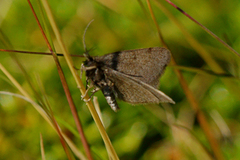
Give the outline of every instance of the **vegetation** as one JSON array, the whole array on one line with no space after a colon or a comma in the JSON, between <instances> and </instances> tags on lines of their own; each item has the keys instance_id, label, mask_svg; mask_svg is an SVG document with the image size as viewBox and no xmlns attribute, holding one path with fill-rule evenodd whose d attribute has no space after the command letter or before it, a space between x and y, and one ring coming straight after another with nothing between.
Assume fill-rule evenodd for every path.
<instances>
[{"instance_id":1,"label":"vegetation","mask_svg":"<svg viewBox=\"0 0 240 160\"><path fill-rule=\"evenodd\" d=\"M174 0L175 4L189 14L184 13L171 6L171 1L140 1L113 1L51 0L48 8L45 0L40 1L32 0L33 11L27 1L14 0L10 1L0 1L0 112L0 159L138 159L142 160L195 159L240 159L239 106L240 102L239 95L239 52L239 17L240 5L239 1L206 1ZM79 69L84 59L81 55L85 52L83 45L82 38L86 26L94 18L86 33L85 39L87 48L91 56L98 56L117 51L160 46L168 47L172 54L172 62L167 68L160 81L160 89L174 100L177 104L141 105L134 106L118 100L121 110L116 113L111 110L101 92L97 92L94 96L94 106L100 106L99 114L103 122L104 128L91 102L84 102L80 97L85 91L86 79L83 74L81 82ZM36 52L51 53L50 51L66 55L62 56L37 54ZM68 57L68 53L79 57ZM46 36L44 40L43 32Z\"/></svg>"}]
</instances>

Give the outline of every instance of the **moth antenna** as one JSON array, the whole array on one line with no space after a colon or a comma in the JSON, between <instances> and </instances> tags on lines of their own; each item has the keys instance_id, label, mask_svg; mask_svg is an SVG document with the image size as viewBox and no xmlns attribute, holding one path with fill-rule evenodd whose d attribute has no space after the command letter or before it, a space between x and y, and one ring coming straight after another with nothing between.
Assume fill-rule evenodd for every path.
<instances>
[{"instance_id":1,"label":"moth antenna","mask_svg":"<svg viewBox=\"0 0 240 160\"><path fill-rule=\"evenodd\" d=\"M89 55L86 47L85 38L86 32L90 25L94 20L93 18L88 24L85 29L84 31L83 38L83 46L85 51L84 56L88 59L90 59L90 55Z\"/></svg>"}]
</instances>

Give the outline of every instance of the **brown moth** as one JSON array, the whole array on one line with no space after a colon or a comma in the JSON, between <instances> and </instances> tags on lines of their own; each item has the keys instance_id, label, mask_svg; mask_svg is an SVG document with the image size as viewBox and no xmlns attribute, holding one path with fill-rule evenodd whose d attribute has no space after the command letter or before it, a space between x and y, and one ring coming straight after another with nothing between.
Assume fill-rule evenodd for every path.
<instances>
[{"instance_id":1,"label":"brown moth","mask_svg":"<svg viewBox=\"0 0 240 160\"><path fill-rule=\"evenodd\" d=\"M115 96L116 97L121 100L128 102L132 104L142 104L175 103L172 99L162 92L158 90L159 83L159 79L163 73L168 63L170 62L171 54L169 50L165 48L157 47L152 48L148 48L131 50L116 52L97 57L92 57L87 53L84 54L87 59L82 65L84 70L86 71L87 83L90 82L94 88L93 93L97 91L97 90L101 90L106 99L108 103L115 112L119 109Z\"/></svg>"}]
</instances>

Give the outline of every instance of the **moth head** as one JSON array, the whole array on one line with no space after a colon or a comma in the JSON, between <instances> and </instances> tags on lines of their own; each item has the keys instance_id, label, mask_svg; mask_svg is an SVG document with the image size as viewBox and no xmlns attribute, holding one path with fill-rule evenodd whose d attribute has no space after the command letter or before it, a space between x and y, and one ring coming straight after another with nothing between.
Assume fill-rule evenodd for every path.
<instances>
[{"instance_id":1,"label":"moth head","mask_svg":"<svg viewBox=\"0 0 240 160\"><path fill-rule=\"evenodd\" d=\"M89 55L88 51L84 52L86 53L83 53L84 57L88 60L85 61L94 61L92 57Z\"/></svg>"},{"instance_id":2,"label":"moth head","mask_svg":"<svg viewBox=\"0 0 240 160\"><path fill-rule=\"evenodd\" d=\"M91 70L95 68L97 68L97 64L93 59L92 57L88 57L87 60L84 61L83 64L86 68L86 70Z\"/></svg>"}]
</instances>

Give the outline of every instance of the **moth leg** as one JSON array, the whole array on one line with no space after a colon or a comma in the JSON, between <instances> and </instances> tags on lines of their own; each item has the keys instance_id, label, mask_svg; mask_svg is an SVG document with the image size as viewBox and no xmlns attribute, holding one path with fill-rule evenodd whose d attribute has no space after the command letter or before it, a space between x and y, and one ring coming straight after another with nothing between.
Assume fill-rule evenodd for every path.
<instances>
[{"instance_id":1,"label":"moth leg","mask_svg":"<svg viewBox=\"0 0 240 160\"><path fill-rule=\"evenodd\" d=\"M97 68L96 66L91 66L87 67L83 65L85 64L82 64L81 67L81 69L85 71L90 70Z\"/></svg>"},{"instance_id":2,"label":"moth leg","mask_svg":"<svg viewBox=\"0 0 240 160\"><path fill-rule=\"evenodd\" d=\"M80 73L80 78L82 79L83 70L85 70L85 68L84 64L81 64Z\"/></svg>"},{"instance_id":3,"label":"moth leg","mask_svg":"<svg viewBox=\"0 0 240 160\"><path fill-rule=\"evenodd\" d=\"M100 90L100 88L95 88L90 92L92 93L89 97L88 102L96 92Z\"/></svg>"},{"instance_id":4,"label":"moth leg","mask_svg":"<svg viewBox=\"0 0 240 160\"><path fill-rule=\"evenodd\" d=\"M86 88L85 86L86 90L89 88L93 87L91 83L90 82L90 86L88 85L89 81L88 77L86 80Z\"/></svg>"},{"instance_id":5,"label":"moth leg","mask_svg":"<svg viewBox=\"0 0 240 160\"><path fill-rule=\"evenodd\" d=\"M80 72L80 78L82 78L83 71L91 70L96 68L96 66L90 66L88 67L84 66L83 62L81 65Z\"/></svg>"},{"instance_id":6,"label":"moth leg","mask_svg":"<svg viewBox=\"0 0 240 160\"><path fill-rule=\"evenodd\" d=\"M89 88L85 90L87 91L83 94L85 95L81 95L81 98L83 101L86 96L90 88Z\"/></svg>"},{"instance_id":7,"label":"moth leg","mask_svg":"<svg viewBox=\"0 0 240 160\"><path fill-rule=\"evenodd\" d=\"M85 95L81 95L82 100L84 100L85 97L90 89L93 88L93 85L91 84L86 86L86 90L84 94ZM90 98L89 97L89 99L90 99ZM88 101L89 101L89 100L88 99Z\"/></svg>"},{"instance_id":8,"label":"moth leg","mask_svg":"<svg viewBox=\"0 0 240 160\"><path fill-rule=\"evenodd\" d=\"M85 99L81 99L85 102L88 102L92 99L90 98L86 100Z\"/></svg>"},{"instance_id":9,"label":"moth leg","mask_svg":"<svg viewBox=\"0 0 240 160\"><path fill-rule=\"evenodd\" d=\"M93 94L90 95L88 100L83 99L84 102L89 102L94 94L101 89L99 88L95 88L90 92ZM86 92L84 96L81 96L82 98L86 96L87 91L89 91L90 88L88 88ZM91 88L92 88L92 87L91 86Z\"/></svg>"},{"instance_id":10,"label":"moth leg","mask_svg":"<svg viewBox=\"0 0 240 160\"><path fill-rule=\"evenodd\" d=\"M90 87L88 84L88 78L86 81L86 86L85 87L87 91L88 87ZM76 86L80 89L82 88L80 86Z\"/></svg>"}]
</instances>

